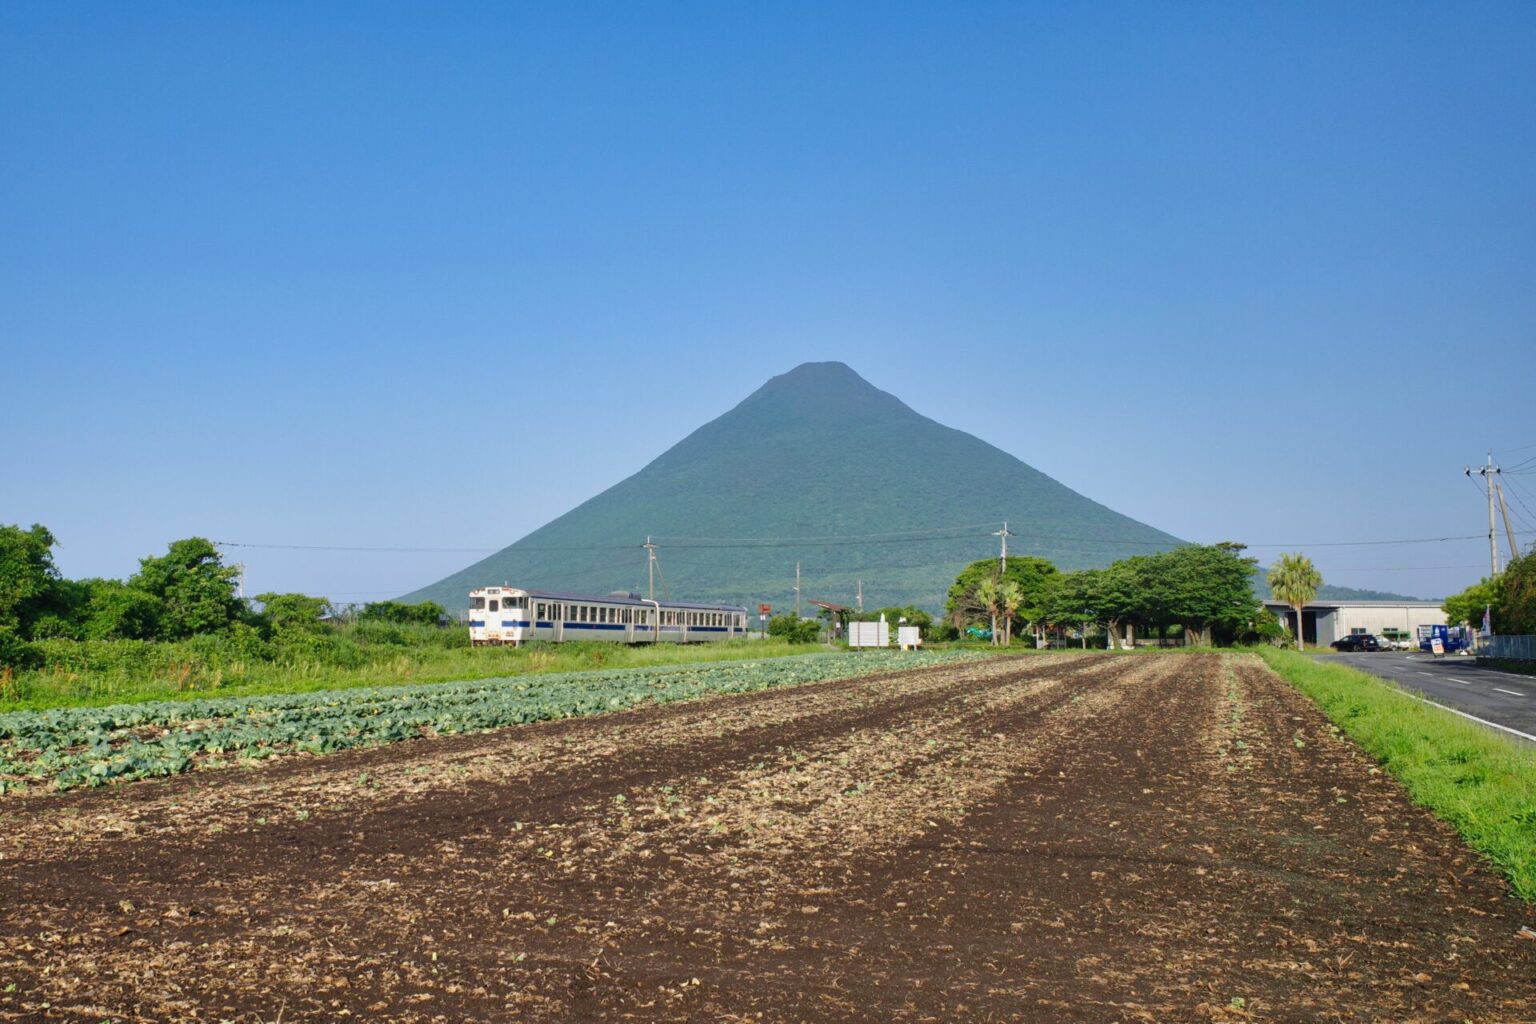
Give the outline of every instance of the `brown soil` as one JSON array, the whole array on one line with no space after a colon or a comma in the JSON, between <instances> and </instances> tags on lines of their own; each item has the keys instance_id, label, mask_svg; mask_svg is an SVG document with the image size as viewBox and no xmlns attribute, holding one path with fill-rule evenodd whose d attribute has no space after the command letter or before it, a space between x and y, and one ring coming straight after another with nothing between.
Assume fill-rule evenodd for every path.
<instances>
[{"instance_id":1,"label":"brown soil","mask_svg":"<svg viewBox=\"0 0 1536 1024\"><path fill-rule=\"evenodd\" d=\"M1417 808L1306 701L1252 659L1196 655L1031 657L807 686L214 773L62 797L31 796L0 802L0 1021L843 1021L1536 1020L1536 943L1516 936L1533 914L1441 824Z\"/></svg>"}]
</instances>

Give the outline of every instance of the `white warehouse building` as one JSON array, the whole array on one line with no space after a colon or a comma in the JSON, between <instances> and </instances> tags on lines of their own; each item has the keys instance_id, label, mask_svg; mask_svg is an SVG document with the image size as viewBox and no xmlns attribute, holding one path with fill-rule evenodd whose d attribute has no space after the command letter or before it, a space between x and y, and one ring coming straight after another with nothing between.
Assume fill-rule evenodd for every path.
<instances>
[{"instance_id":1,"label":"white warehouse building","mask_svg":"<svg viewBox=\"0 0 1536 1024\"><path fill-rule=\"evenodd\" d=\"M1415 639L1420 625L1447 624L1447 617L1439 602L1417 601L1322 600L1311 601L1303 609L1304 640L1309 644L1323 646L1353 633L1361 633L1407 639ZM1267 600L1264 605L1283 621L1294 636L1296 614L1294 610L1282 602Z\"/></svg>"}]
</instances>

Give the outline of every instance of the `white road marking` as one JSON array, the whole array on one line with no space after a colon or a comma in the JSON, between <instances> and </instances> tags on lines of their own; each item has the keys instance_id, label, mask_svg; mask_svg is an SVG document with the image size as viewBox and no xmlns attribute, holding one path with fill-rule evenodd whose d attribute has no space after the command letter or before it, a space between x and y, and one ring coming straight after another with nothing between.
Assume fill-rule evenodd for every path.
<instances>
[{"instance_id":1,"label":"white road marking","mask_svg":"<svg viewBox=\"0 0 1536 1024\"><path fill-rule=\"evenodd\" d=\"M1498 687L1492 687L1494 691L1523 698L1526 694L1522 692L1509 690Z\"/></svg>"},{"instance_id":2,"label":"white road marking","mask_svg":"<svg viewBox=\"0 0 1536 1024\"><path fill-rule=\"evenodd\" d=\"M1450 681L1458 683L1464 685L1471 685L1469 681L1455 677L1447 677Z\"/></svg>"}]
</instances>

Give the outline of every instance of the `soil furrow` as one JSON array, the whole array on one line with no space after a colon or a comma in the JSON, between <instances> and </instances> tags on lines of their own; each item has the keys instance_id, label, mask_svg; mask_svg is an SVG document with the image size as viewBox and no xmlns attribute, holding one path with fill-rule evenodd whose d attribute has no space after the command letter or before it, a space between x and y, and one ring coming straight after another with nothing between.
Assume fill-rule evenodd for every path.
<instances>
[{"instance_id":1,"label":"soil furrow","mask_svg":"<svg viewBox=\"0 0 1536 1024\"><path fill-rule=\"evenodd\" d=\"M1536 943L1520 940L1508 893L1440 824L1416 809L1304 700L1252 660L1196 655L1035 657L738 696L365 752L269 771L229 772L144 789L137 835L99 836L91 830L121 819L123 798L23 802L3 867L0 1020L453 1020L841 1021L954 1020L1529 1020Z\"/></svg>"}]
</instances>

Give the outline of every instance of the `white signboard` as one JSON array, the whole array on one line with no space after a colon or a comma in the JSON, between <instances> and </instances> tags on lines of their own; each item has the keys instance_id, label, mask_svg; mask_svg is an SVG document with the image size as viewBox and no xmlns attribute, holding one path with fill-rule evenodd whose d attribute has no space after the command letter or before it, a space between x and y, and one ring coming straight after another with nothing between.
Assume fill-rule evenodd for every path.
<instances>
[{"instance_id":1,"label":"white signboard","mask_svg":"<svg viewBox=\"0 0 1536 1024\"><path fill-rule=\"evenodd\" d=\"M890 642L889 625L885 620L878 622L850 622L848 638L850 647L888 647Z\"/></svg>"},{"instance_id":2,"label":"white signboard","mask_svg":"<svg viewBox=\"0 0 1536 1024\"><path fill-rule=\"evenodd\" d=\"M902 650L915 649L921 645L921 630L919 626L898 626L898 645Z\"/></svg>"}]
</instances>

